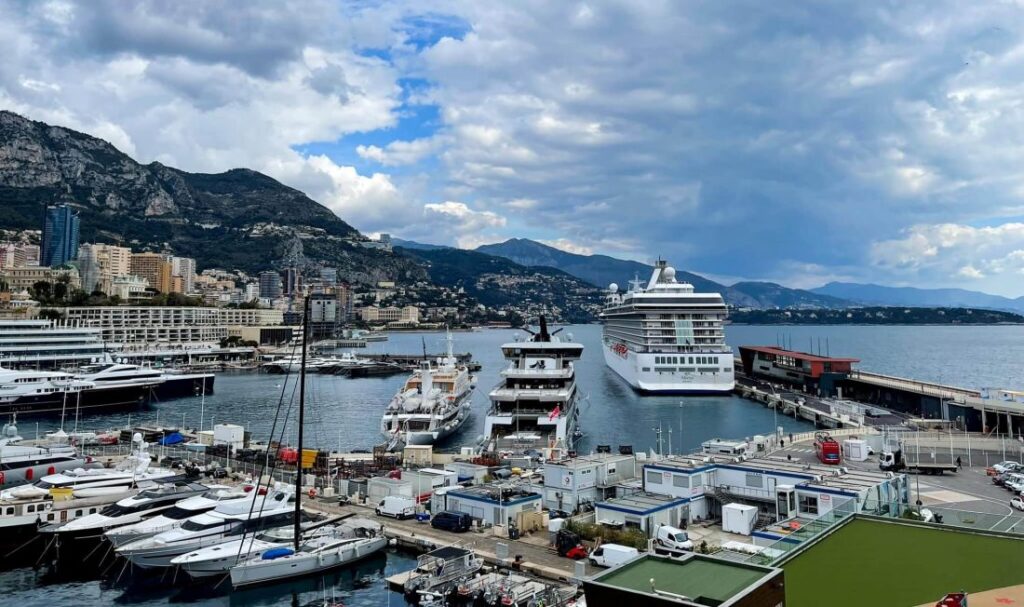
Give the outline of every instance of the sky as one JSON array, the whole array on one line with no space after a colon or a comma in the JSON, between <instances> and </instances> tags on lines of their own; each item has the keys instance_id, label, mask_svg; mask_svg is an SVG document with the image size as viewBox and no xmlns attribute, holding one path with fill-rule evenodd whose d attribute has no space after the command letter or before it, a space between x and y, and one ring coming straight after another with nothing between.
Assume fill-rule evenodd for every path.
<instances>
[{"instance_id":1,"label":"sky","mask_svg":"<svg viewBox=\"0 0 1024 607\"><path fill-rule=\"evenodd\" d=\"M133 157L202 173L252 167L303 191L363 232L468 248L513 237L532 238L575 253L600 253L643 261L663 256L676 266L722 280L761 279L807 289L833 280L927 287L955 286L1012 296L1024 295L1024 10L1021 2L862 1L815 3L744 1L496 2L420 1L72 2L0 2L0 108L102 137Z\"/></svg>"}]
</instances>

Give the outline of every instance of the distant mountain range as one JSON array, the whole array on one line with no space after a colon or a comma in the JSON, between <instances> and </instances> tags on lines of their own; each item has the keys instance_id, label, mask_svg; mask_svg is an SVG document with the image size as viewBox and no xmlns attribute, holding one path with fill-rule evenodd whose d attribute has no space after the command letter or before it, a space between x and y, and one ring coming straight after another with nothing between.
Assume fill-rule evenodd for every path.
<instances>
[{"instance_id":1,"label":"distant mountain range","mask_svg":"<svg viewBox=\"0 0 1024 607\"><path fill-rule=\"evenodd\" d=\"M556 268L602 288L614 282L623 288L636 276L645 281L650 277L652 266L638 262L618 259L603 255L585 255L570 253L529 239L511 239L501 243L480 246L476 250L482 253L504 257L524 266L536 266ZM771 282L742 282L727 286L693 273L677 269L677 278L691 283L698 292L717 292L722 294L727 303L739 307L762 308L840 308L849 306L851 302L835 297L803 290L788 288Z\"/></svg>"},{"instance_id":2,"label":"distant mountain range","mask_svg":"<svg viewBox=\"0 0 1024 607\"><path fill-rule=\"evenodd\" d=\"M810 289L813 293L844 299L864 305L942 307L965 307L1024 312L1024 297L1014 299L985 293L954 288L934 289L925 289L909 287L889 287L881 285L837 282L832 282L818 288Z\"/></svg>"}]
</instances>

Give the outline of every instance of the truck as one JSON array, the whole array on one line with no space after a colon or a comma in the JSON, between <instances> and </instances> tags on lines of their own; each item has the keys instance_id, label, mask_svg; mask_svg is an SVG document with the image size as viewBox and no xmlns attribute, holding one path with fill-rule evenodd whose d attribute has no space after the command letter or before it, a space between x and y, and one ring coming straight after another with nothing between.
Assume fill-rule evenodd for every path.
<instances>
[{"instance_id":1,"label":"truck","mask_svg":"<svg viewBox=\"0 0 1024 607\"><path fill-rule=\"evenodd\" d=\"M945 472L956 472L958 468L955 462L947 463L929 463L917 461L907 461L904 455L902 448L897 448L891 451L887 450L882 453L879 459L879 468L884 471L889 471L896 472L905 470L909 472L913 472L927 474L942 474Z\"/></svg>"},{"instance_id":2,"label":"truck","mask_svg":"<svg viewBox=\"0 0 1024 607\"><path fill-rule=\"evenodd\" d=\"M672 556L681 556L685 553L693 551L694 546L693 542L689 537L686 531L676 527L668 525L660 525L657 530L653 543L654 551L658 554L666 554Z\"/></svg>"},{"instance_id":3,"label":"truck","mask_svg":"<svg viewBox=\"0 0 1024 607\"><path fill-rule=\"evenodd\" d=\"M614 567L626 562L639 556L639 552L636 548L615 544L604 544L591 552L588 558L591 564L595 566L610 567Z\"/></svg>"},{"instance_id":4,"label":"truck","mask_svg":"<svg viewBox=\"0 0 1024 607\"><path fill-rule=\"evenodd\" d=\"M821 463L829 465L837 465L841 464L841 449L840 445L831 435L826 432L819 432L815 434L814 447L817 458Z\"/></svg>"}]
</instances>

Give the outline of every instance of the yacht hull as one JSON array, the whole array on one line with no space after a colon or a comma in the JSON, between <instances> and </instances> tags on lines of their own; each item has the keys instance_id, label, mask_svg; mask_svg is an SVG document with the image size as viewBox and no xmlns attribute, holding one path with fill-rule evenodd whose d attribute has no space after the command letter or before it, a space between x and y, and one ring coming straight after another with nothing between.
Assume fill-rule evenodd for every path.
<instances>
[{"instance_id":1,"label":"yacht hull","mask_svg":"<svg viewBox=\"0 0 1024 607\"><path fill-rule=\"evenodd\" d=\"M0 417L16 413L20 415L32 414L41 415L72 413L76 410L95 412L99 410L114 410L136 408L153 402L200 395L205 388L206 394L213 394L214 374L196 374L194 375L170 376L164 381L155 383L92 388L70 393L56 392L20 396L8 401L0 400Z\"/></svg>"},{"instance_id":2,"label":"yacht hull","mask_svg":"<svg viewBox=\"0 0 1024 607\"><path fill-rule=\"evenodd\" d=\"M316 574L336 568L342 567L377 553L385 548L388 540L383 536L346 543L341 546L308 553L302 552L269 560L255 559L249 560L231 569L232 583L236 588L276 582L303 576Z\"/></svg>"}]
</instances>

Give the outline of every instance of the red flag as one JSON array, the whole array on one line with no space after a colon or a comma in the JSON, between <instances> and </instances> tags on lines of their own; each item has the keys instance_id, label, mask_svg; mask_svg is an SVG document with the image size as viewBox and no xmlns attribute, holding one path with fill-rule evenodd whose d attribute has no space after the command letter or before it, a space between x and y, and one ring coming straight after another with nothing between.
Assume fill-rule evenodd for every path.
<instances>
[{"instance_id":1,"label":"red flag","mask_svg":"<svg viewBox=\"0 0 1024 607\"><path fill-rule=\"evenodd\" d=\"M560 406L556 404L556 407L550 412L549 417L549 421L554 419L558 417L560 414Z\"/></svg>"}]
</instances>

